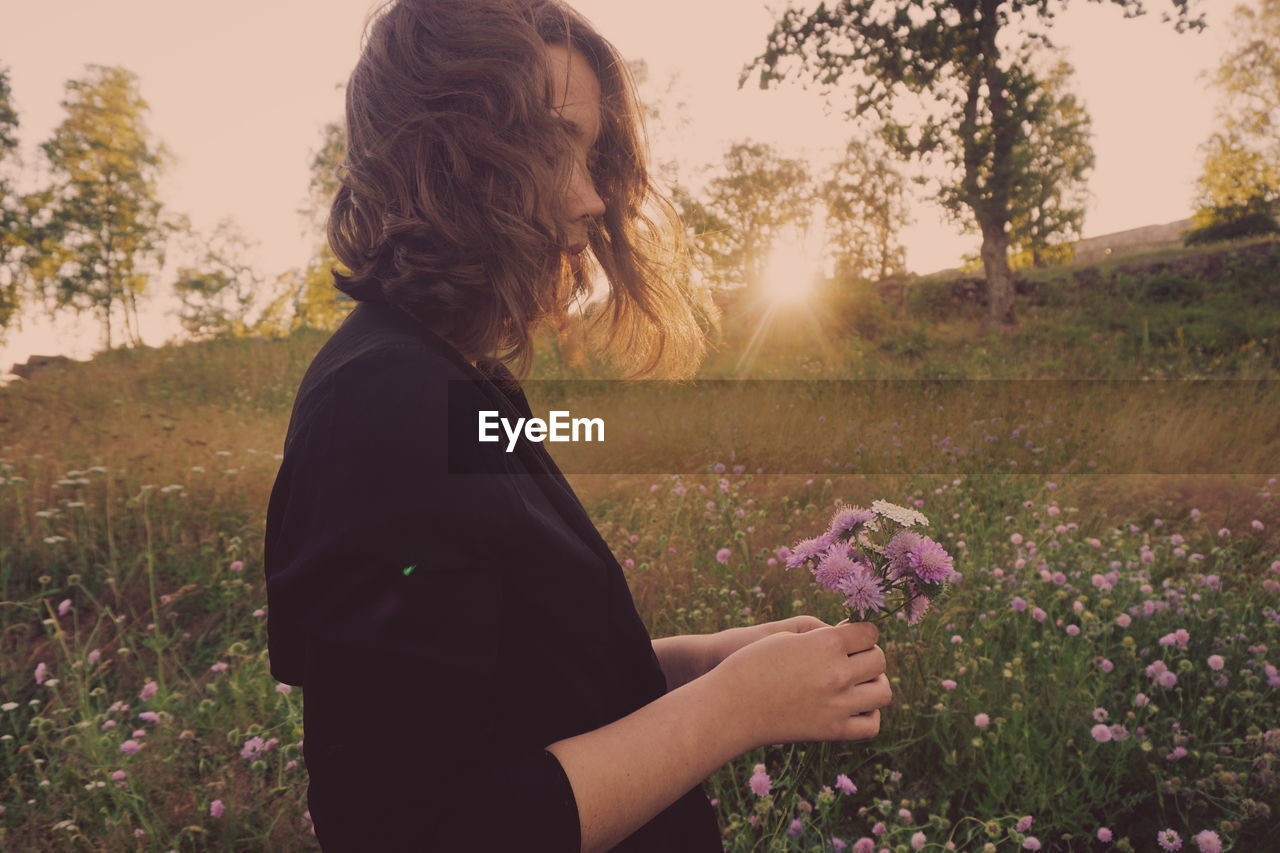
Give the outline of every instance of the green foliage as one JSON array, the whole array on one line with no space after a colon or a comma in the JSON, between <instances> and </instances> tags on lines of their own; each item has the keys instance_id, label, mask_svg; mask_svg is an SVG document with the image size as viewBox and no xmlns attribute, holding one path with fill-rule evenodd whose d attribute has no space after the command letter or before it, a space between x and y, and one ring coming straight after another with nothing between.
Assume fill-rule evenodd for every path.
<instances>
[{"instance_id":1,"label":"green foliage","mask_svg":"<svg viewBox=\"0 0 1280 853\"><path fill-rule=\"evenodd\" d=\"M20 199L14 197L12 182L8 174L11 156L16 153L18 142L16 134L20 119L12 105L12 96L8 69L0 67L0 342L4 341L4 333L20 309L20 266L16 261L30 238L24 235L28 226L25 207Z\"/></svg>"},{"instance_id":2,"label":"green foliage","mask_svg":"<svg viewBox=\"0 0 1280 853\"><path fill-rule=\"evenodd\" d=\"M1274 214L1280 199L1280 0L1257 0L1253 3L1234 5L1230 19L1231 43L1212 80L1224 98L1218 110L1221 128L1213 132L1202 148L1204 155L1203 169L1197 183L1195 243L1207 242L1252 234L1271 233L1275 224L1264 221L1266 214Z\"/></svg>"},{"instance_id":3,"label":"green foliage","mask_svg":"<svg viewBox=\"0 0 1280 853\"><path fill-rule=\"evenodd\" d=\"M238 230L230 218L219 221L211 238L199 238L205 251L196 265L178 269L173 286L181 305L179 319L185 331L194 339L223 335L244 336L251 330L248 316L263 288L262 279L244 257L251 244Z\"/></svg>"},{"instance_id":4,"label":"green foliage","mask_svg":"<svg viewBox=\"0 0 1280 853\"><path fill-rule=\"evenodd\" d=\"M1256 205L1248 205L1243 208L1216 208L1209 212L1205 222L1184 232L1183 239L1185 246L1194 246L1269 234L1280 233L1280 227L1275 216L1270 210L1275 205L1261 205L1263 210L1249 210Z\"/></svg>"},{"instance_id":5,"label":"green foliage","mask_svg":"<svg viewBox=\"0 0 1280 853\"><path fill-rule=\"evenodd\" d=\"M1072 243L1081 238L1084 213L1087 201L1087 175L1095 167L1096 159L1091 143L1091 118L1068 88L1074 69L1067 61L1059 59L1046 74L1030 103L1031 115L1027 137L1015 146L1013 156L1018 176L1010 198L1009 223L1010 246L1015 255L1010 259L1010 267L1040 266L1069 261L1073 254Z\"/></svg>"},{"instance_id":6,"label":"green foliage","mask_svg":"<svg viewBox=\"0 0 1280 853\"><path fill-rule=\"evenodd\" d=\"M902 158L940 167L933 194L954 222L982 231L990 318L1004 323L1011 314L1012 286L1007 257L1009 242L1008 225L1016 219L1023 248L1044 248L1078 223L1080 204L1068 201L1093 160L1087 146L1087 118L1072 98L1059 93L1068 71L1061 64L1042 81L1035 67L1046 37L1015 18L1050 26L1053 16L1050 0L991 0L961 4L939 0L850 0L833 9L822 3L812 12L791 8L783 11L768 36L766 49L739 76L740 87L758 69L761 89L788 76L782 64L793 59L801 72L832 91L849 92L853 103L846 113L855 120L871 114L879 121L878 133ZM1203 28L1203 19L1190 16L1186 0L1172 0L1177 30ZM897 106L908 97L923 102L925 118L903 124ZM1142 0L1112 0L1129 15L1143 12ZM849 77L852 87L835 87Z\"/></svg>"},{"instance_id":7,"label":"green foliage","mask_svg":"<svg viewBox=\"0 0 1280 853\"><path fill-rule=\"evenodd\" d=\"M66 82L65 118L41 147L49 162L53 184L39 195L42 208L37 215L48 219L45 239L32 275L57 307L98 313L103 324L105 347L111 348L114 308L123 307L127 333L137 342L137 300L145 294L150 280L163 264L164 243L172 224L164 221L155 183L170 156L164 146L152 142L143 117L149 106L139 93L136 75L124 69L90 64L85 78Z\"/></svg>"},{"instance_id":8,"label":"green foliage","mask_svg":"<svg viewBox=\"0 0 1280 853\"><path fill-rule=\"evenodd\" d=\"M754 284L758 282L771 250L783 232L807 227L813 195L808 169L803 159L784 157L770 144L741 141L730 145L719 170L697 197L681 185L674 188L673 199L682 218L692 232L690 236L696 264L705 279L718 287Z\"/></svg>"},{"instance_id":9,"label":"green foliage","mask_svg":"<svg viewBox=\"0 0 1280 853\"><path fill-rule=\"evenodd\" d=\"M870 143L854 140L847 145L845 155L833 168L828 179L818 187L818 196L825 203L827 232L830 240L828 252L835 260L836 277L844 279L859 278L874 282L905 273L905 249L899 241L900 232L909 222L904 179L894 167L889 153Z\"/></svg>"}]
</instances>

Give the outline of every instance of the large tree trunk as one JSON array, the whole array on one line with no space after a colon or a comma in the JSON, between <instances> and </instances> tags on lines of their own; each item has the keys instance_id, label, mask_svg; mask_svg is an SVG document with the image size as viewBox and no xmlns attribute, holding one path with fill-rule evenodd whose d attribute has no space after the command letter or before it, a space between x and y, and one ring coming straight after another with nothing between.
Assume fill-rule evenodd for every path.
<instances>
[{"instance_id":1,"label":"large tree trunk","mask_svg":"<svg viewBox=\"0 0 1280 853\"><path fill-rule=\"evenodd\" d=\"M988 308L985 326L1014 325L1014 284L1008 261L1008 236L1001 225L984 225L981 255L984 267Z\"/></svg>"}]
</instances>

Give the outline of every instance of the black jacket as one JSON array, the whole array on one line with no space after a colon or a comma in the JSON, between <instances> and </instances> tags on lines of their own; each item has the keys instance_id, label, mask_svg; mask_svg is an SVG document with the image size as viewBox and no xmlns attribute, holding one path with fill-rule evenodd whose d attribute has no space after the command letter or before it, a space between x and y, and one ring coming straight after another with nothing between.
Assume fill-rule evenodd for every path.
<instances>
[{"instance_id":1,"label":"black jacket","mask_svg":"<svg viewBox=\"0 0 1280 853\"><path fill-rule=\"evenodd\" d=\"M325 851L580 850L579 816L568 778L546 744L607 725L663 695L666 681L617 561L541 443L519 442L518 451L450 438L447 400L458 410L497 409L509 419L533 416L515 378L495 359L469 365L453 347L392 304L360 301L314 358L299 387L267 513L265 550L270 667L276 680L303 687L304 757L310 778L308 802L317 837ZM714 811L698 785L614 849L668 853L723 850Z\"/></svg>"}]
</instances>

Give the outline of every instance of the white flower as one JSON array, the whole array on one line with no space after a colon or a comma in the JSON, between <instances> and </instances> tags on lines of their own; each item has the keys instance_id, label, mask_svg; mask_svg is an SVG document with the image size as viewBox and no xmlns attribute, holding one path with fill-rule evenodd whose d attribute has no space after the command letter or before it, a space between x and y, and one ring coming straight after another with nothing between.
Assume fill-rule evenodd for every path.
<instances>
[{"instance_id":1,"label":"white flower","mask_svg":"<svg viewBox=\"0 0 1280 853\"><path fill-rule=\"evenodd\" d=\"M872 501L871 509L880 515L905 527L909 527L919 524L923 526L928 526L928 519L921 513L914 509L901 506L882 500Z\"/></svg>"}]
</instances>

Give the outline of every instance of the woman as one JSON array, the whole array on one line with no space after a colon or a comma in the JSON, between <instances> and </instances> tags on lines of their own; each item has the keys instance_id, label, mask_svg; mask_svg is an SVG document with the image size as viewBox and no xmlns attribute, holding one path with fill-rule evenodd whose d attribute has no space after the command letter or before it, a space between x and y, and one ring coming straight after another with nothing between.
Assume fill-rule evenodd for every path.
<instances>
[{"instance_id":1,"label":"woman","mask_svg":"<svg viewBox=\"0 0 1280 853\"><path fill-rule=\"evenodd\" d=\"M606 310L595 317L594 341L631 375L690 376L704 350L708 316L691 294L680 263L679 224L666 204L665 224L642 207L656 196L646 175L634 87L616 50L559 0L395 0L376 16L347 90L347 149L329 222L329 243L351 274L334 273L338 288L359 302L311 363L298 391L268 512L265 550L271 671L278 680L303 687L308 801L316 835L325 850L721 851L715 815L700 785L717 767L764 743L872 738L891 695L874 625L825 623L808 616L708 635L650 638L634 606L621 568L541 443L522 442L512 455L473 440L476 409L494 409L511 419L532 414L506 359L527 375L534 326L563 320L568 303L587 292L586 247L610 283Z\"/></svg>"}]
</instances>

